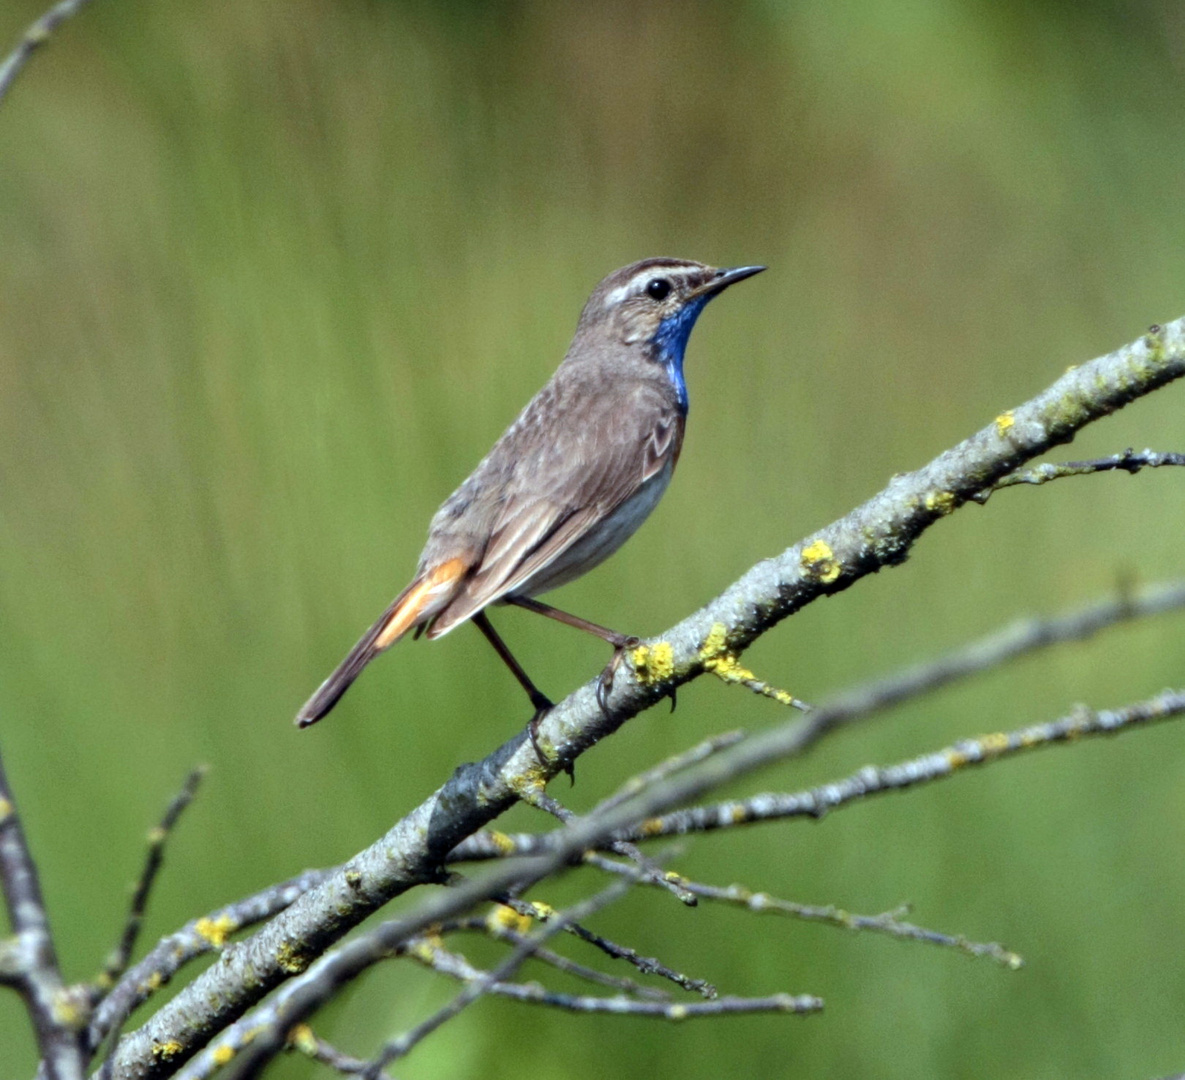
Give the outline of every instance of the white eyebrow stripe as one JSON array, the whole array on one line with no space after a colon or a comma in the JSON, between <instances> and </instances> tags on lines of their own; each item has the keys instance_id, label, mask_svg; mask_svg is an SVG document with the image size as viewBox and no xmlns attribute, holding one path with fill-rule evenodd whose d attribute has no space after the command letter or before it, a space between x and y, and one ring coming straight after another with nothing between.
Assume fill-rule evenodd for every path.
<instances>
[{"instance_id":1,"label":"white eyebrow stripe","mask_svg":"<svg viewBox=\"0 0 1185 1080\"><path fill-rule=\"evenodd\" d=\"M674 268L650 267L637 273L629 282L609 292L605 297L604 306L610 308L620 303L629 296L635 293L640 293L650 281L656 277L665 277L669 279L675 279L687 276L688 271L681 268Z\"/></svg>"},{"instance_id":2,"label":"white eyebrow stripe","mask_svg":"<svg viewBox=\"0 0 1185 1080\"><path fill-rule=\"evenodd\" d=\"M613 290L606 295L605 302L605 307L607 308L615 306L623 301L633 290L636 282L632 279L630 282Z\"/></svg>"}]
</instances>

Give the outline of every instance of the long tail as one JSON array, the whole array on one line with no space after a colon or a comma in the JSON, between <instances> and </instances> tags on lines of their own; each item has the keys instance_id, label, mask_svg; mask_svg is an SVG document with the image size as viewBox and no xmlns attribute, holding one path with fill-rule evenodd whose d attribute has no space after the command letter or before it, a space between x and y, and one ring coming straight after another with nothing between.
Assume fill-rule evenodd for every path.
<instances>
[{"instance_id":1,"label":"long tail","mask_svg":"<svg viewBox=\"0 0 1185 1080\"><path fill-rule=\"evenodd\" d=\"M390 647L416 626L427 622L446 605L455 593L464 574L464 562L458 558L443 564L414 582L398 596L300 710L295 721L298 727L304 728L318 721L330 711L370 661Z\"/></svg>"}]
</instances>

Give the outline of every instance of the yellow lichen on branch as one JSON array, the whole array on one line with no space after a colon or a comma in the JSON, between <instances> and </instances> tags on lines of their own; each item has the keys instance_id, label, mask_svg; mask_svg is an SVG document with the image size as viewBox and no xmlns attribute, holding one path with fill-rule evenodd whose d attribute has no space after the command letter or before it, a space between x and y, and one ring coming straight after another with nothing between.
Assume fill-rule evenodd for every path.
<instances>
[{"instance_id":1,"label":"yellow lichen on branch","mask_svg":"<svg viewBox=\"0 0 1185 1080\"><path fill-rule=\"evenodd\" d=\"M755 674L741 664L737 655L728 647L726 626L722 623L714 623L698 654L705 671L715 675L725 683L742 685L761 696L767 697L789 707L805 708L804 704L787 691L771 685L757 678Z\"/></svg>"},{"instance_id":2,"label":"yellow lichen on branch","mask_svg":"<svg viewBox=\"0 0 1185 1080\"><path fill-rule=\"evenodd\" d=\"M832 549L826 542L820 539L813 542L803 549L800 558L802 568L812 579L828 585L837 580L842 572L842 567L836 558Z\"/></svg>"},{"instance_id":3,"label":"yellow lichen on branch","mask_svg":"<svg viewBox=\"0 0 1185 1080\"><path fill-rule=\"evenodd\" d=\"M198 919L194 926L195 931L215 948L223 946L231 933L239 928L229 915L223 915L216 919L205 917Z\"/></svg>"},{"instance_id":4,"label":"yellow lichen on branch","mask_svg":"<svg viewBox=\"0 0 1185 1080\"><path fill-rule=\"evenodd\" d=\"M642 644L633 649L629 656L638 681L644 685L651 685L668 680L674 673L674 650L670 643L661 640L652 645Z\"/></svg>"},{"instance_id":5,"label":"yellow lichen on branch","mask_svg":"<svg viewBox=\"0 0 1185 1080\"><path fill-rule=\"evenodd\" d=\"M500 933L508 931L522 935L527 933L531 928L533 919L529 916L521 913L505 905L496 904L487 917L486 924L491 932Z\"/></svg>"}]
</instances>

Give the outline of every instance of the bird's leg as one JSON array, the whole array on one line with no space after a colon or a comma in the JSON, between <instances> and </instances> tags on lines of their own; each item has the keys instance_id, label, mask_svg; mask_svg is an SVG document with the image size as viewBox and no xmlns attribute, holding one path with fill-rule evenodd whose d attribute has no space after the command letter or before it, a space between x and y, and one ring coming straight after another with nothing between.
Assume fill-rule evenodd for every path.
<instances>
[{"instance_id":1,"label":"bird's leg","mask_svg":"<svg viewBox=\"0 0 1185 1080\"><path fill-rule=\"evenodd\" d=\"M614 656L599 677L596 693L596 699L604 715L608 717L607 695L612 687L615 674L622 661L626 650L636 647L640 642L640 638L620 634L607 628L562 611L532 598L522 597L505 597L505 601L595 635L614 646Z\"/></svg>"},{"instance_id":2,"label":"bird's leg","mask_svg":"<svg viewBox=\"0 0 1185 1080\"><path fill-rule=\"evenodd\" d=\"M472 620L481 631L527 693L535 712L528 724L528 732L540 764L547 764L547 759L538 743L538 727L543 717L553 706L553 702L544 695L534 684L490 623L484 611L474 615Z\"/></svg>"}]
</instances>

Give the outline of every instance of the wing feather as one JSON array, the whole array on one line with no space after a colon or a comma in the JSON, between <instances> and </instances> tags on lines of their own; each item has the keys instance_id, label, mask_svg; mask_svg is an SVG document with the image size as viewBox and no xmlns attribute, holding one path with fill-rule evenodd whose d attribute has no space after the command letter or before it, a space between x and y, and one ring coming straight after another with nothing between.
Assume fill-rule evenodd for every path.
<instances>
[{"instance_id":1,"label":"wing feather","mask_svg":"<svg viewBox=\"0 0 1185 1080\"><path fill-rule=\"evenodd\" d=\"M427 634L436 638L502 597L514 592L585 536L652 479L677 460L682 441L683 419L674 404L644 384L627 400L603 401L586 411L578 428L566 428L547 445L536 445L521 456L508 484L484 553L451 603L438 615Z\"/></svg>"}]
</instances>

